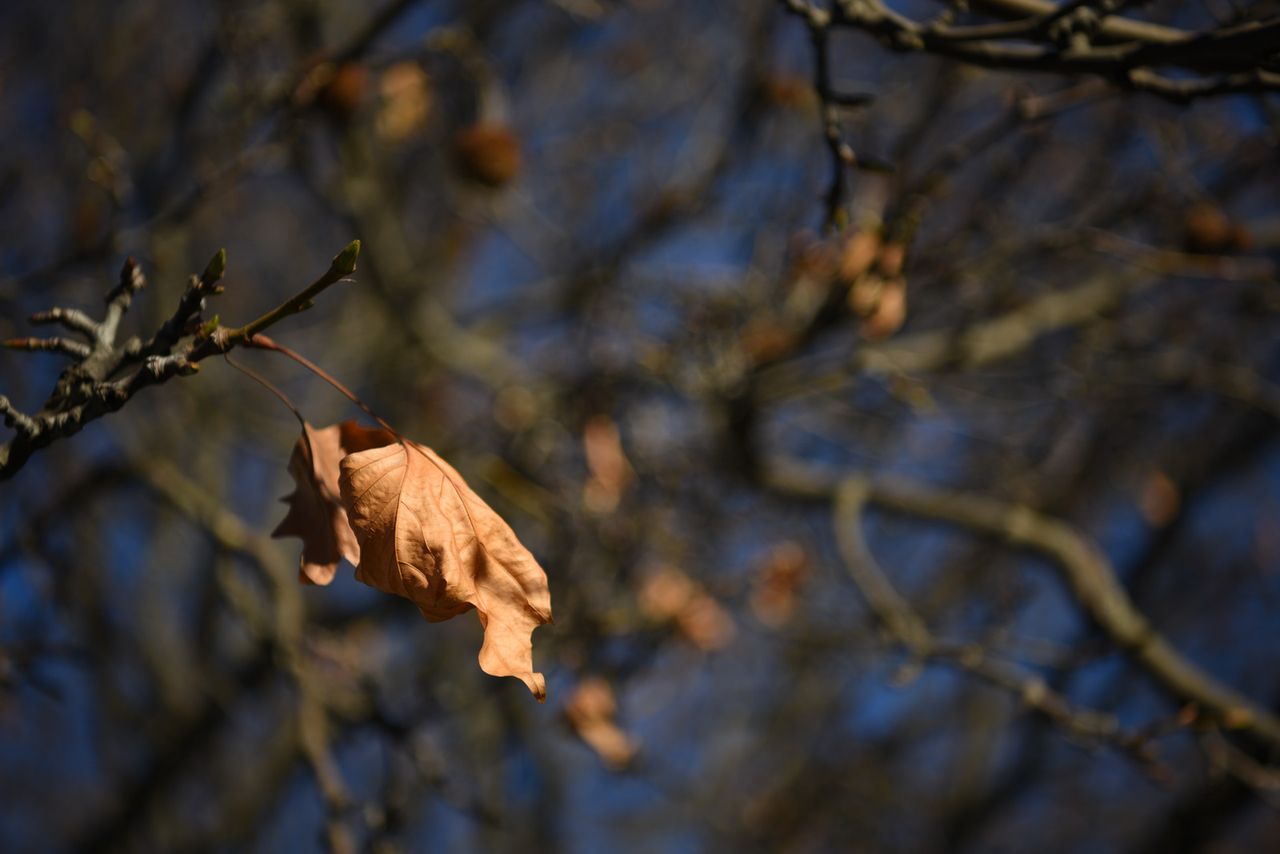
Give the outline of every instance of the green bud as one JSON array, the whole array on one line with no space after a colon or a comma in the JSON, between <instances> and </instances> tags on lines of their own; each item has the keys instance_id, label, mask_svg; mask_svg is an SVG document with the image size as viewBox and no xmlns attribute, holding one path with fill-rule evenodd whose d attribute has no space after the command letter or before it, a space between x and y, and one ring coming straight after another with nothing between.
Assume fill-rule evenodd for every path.
<instances>
[{"instance_id":1,"label":"green bud","mask_svg":"<svg viewBox=\"0 0 1280 854\"><path fill-rule=\"evenodd\" d=\"M336 273L343 275L350 275L356 268L356 263L361 247L361 242L357 239L348 244L332 261L331 270Z\"/></svg>"},{"instance_id":2,"label":"green bud","mask_svg":"<svg viewBox=\"0 0 1280 854\"><path fill-rule=\"evenodd\" d=\"M226 267L226 248L219 250L210 260L201 276L201 283L207 287L217 282L223 277Z\"/></svg>"}]
</instances>

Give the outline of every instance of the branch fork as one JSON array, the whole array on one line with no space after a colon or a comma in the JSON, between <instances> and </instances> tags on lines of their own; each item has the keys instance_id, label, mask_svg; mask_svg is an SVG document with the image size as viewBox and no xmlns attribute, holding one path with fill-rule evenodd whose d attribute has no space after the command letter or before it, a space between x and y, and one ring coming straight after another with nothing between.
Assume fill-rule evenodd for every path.
<instances>
[{"instance_id":1,"label":"branch fork","mask_svg":"<svg viewBox=\"0 0 1280 854\"><path fill-rule=\"evenodd\" d=\"M56 307L31 315L32 324L57 325L78 337L15 338L2 342L6 348L31 352L57 352L74 360L61 374L46 402L33 416L19 411L6 396L0 395L0 415L16 435L0 447L0 481L12 477L37 450L72 435L92 421L119 409L144 388L198 372L201 360L252 342L252 338L285 318L309 309L321 292L354 272L361 245L357 239L346 246L332 261L327 271L306 288L270 311L240 327L224 328L217 317L205 322L202 317L209 298L221 294L227 259L225 250L220 250L212 257L201 274L192 276L173 313L146 342L134 336L117 344L119 326L136 293L147 286L141 266L131 257L124 262L117 283L107 295L103 319L96 320L77 308Z\"/></svg>"}]
</instances>

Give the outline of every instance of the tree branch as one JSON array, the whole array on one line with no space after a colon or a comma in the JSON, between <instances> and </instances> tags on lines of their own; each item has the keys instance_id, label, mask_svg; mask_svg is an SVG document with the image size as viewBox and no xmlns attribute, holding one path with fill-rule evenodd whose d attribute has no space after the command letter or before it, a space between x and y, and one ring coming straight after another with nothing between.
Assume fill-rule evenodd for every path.
<instances>
[{"instance_id":1,"label":"tree branch","mask_svg":"<svg viewBox=\"0 0 1280 854\"><path fill-rule=\"evenodd\" d=\"M1076 599L1108 636L1179 701L1196 703L1207 717L1228 730L1237 731L1272 749L1280 748L1280 718L1182 656L1135 607L1106 557L1071 526L1019 504L1007 503L970 493L957 492L904 480L855 476L832 481L831 476L798 463L776 464L769 476L769 484L791 493L816 498L850 501L850 495L888 510L956 525L1043 555L1057 565Z\"/></svg>"},{"instance_id":2,"label":"tree branch","mask_svg":"<svg viewBox=\"0 0 1280 854\"><path fill-rule=\"evenodd\" d=\"M201 360L244 344L279 321L309 308L320 292L354 272L361 245L357 239L334 258L326 272L305 289L272 310L240 327L220 329L217 318L202 324L200 316L208 298L223 292L218 285L226 269L225 249L216 253L200 276L192 276L173 314L145 344L134 337L118 345L116 341L119 324L137 291L145 287L145 278L133 258L125 260L117 286L109 293L103 321L96 322L77 309L56 308L34 315L33 323L61 323L91 339L89 344L63 339L15 339L5 343L12 348L28 350L57 350L76 359L60 376L46 403L33 416L22 413L0 394L0 414L17 435L0 447L0 481L12 477L37 450L77 433L90 422L121 408L142 389L197 372Z\"/></svg>"},{"instance_id":3,"label":"tree branch","mask_svg":"<svg viewBox=\"0 0 1280 854\"><path fill-rule=\"evenodd\" d=\"M871 497L868 481L851 477L837 487L833 508L837 542L847 571L880 623L916 658L951 664L1015 696L1029 708L1070 733L1091 742L1105 742L1148 764L1155 760L1151 746L1142 734L1124 732L1114 716L1076 707L1039 677L1022 671L1019 667L994 657L978 644L946 642L935 636L912 606L898 592L872 555L862 534L862 515Z\"/></svg>"},{"instance_id":4,"label":"tree branch","mask_svg":"<svg viewBox=\"0 0 1280 854\"><path fill-rule=\"evenodd\" d=\"M911 19L878 0L837 0L829 11L807 0L781 0L785 9L805 20L818 47L825 47L827 33L838 27L866 32L894 51L932 53L980 67L1073 75L1097 75L1122 88L1143 91L1177 102L1228 94L1280 92L1280 68L1277 64L1277 35L1280 31L1280 17L1189 33L1112 14L1119 4L1054 3L1037 0L991 0L974 4L1013 22L1004 24L950 25L949 16L927 23ZM1187 78L1160 74L1155 68L1172 68L1194 75ZM823 70L814 79L821 95Z\"/></svg>"}]
</instances>

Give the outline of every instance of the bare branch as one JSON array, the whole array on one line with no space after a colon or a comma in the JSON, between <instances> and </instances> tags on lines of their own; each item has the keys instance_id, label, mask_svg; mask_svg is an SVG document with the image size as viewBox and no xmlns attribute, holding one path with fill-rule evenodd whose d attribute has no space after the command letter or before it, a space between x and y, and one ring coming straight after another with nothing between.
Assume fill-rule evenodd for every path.
<instances>
[{"instance_id":1,"label":"bare branch","mask_svg":"<svg viewBox=\"0 0 1280 854\"><path fill-rule=\"evenodd\" d=\"M1271 748L1280 747L1280 718L1183 657L1135 607L1106 557L1069 524L1040 514L1025 505L1007 503L970 493L956 492L899 479L844 478L837 481L797 463L777 464L769 478L770 484L790 492L822 498L839 496L841 489L888 510L951 524L1004 540L1007 544L1042 554L1057 564L1076 599L1111 639L1181 702L1195 702L1222 727L1246 735Z\"/></svg>"},{"instance_id":2,"label":"bare branch","mask_svg":"<svg viewBox=\"0 0 1280 854\"><path fill-rule=\"evenodd\" d=\"M199 317L207 298L222 292L217 284L226 270L225 249L215 254L201 275L192 277L174 313L144 345L133 338L118 347L115 341L119 323L130 305L134 294L145 286L145 277L132 257L124 263L117 286L108 294L106 315L100 324L73 310L55 309L35 315L41 322L62 322L93 333L91 345L65 339L15 339L6 343L10 348L28 350L55 350L74 357L77 361L63 372L46 404L32 417L15 410L6 397L0 396L0 412L18 435L0 447L0 481L12 477L35 451L78 432L88 423L123 406L142 389L197 372L201 360L242 345L282 319L308 309L317 295L354 271L361 244L355 240L333 259L328 270L309 286L274 309L243 326L231 329L219 329L217 318L201 326Z\"/></svg>"},{"instance_id":3,"label":"bare branch","mask_svg":"<svg viewBox=\"0 0 1280 854\"><path fill-rule=\"evenodd\" d=\"M14 408L6 396L0 395L0 412L3 416L6 426L12 427L18 431L19 435L32 435L40 428L33 419ZM4 454L5 448L0 445L0 466L5 462Z\"/></svg>"},{"instance_id":4,"label":"bare branch","mask_svg":"<svg viewBox=\"0 0 1280 854\"><path fill-rule=\"evenodd\" d=\"M1114 716L1076 707L1039 677L992 656L982 646L972 643L959 644L942 641L931 633L920 616L896 589L873 557L862 535L862 514L872 494L867 481L851 477L837 487L833 508L837 540L846 569L881 624L917 658L950 664L1012 694L1028 707L1072 734L1090 741L1110 744L1147 763L1154 761L1151 746L1139 735L1124 732Z\"/></svg>"},{"instance_id":5,"label":"bare branch","mask_svg":"<svg viewBox=\"0 0 1280 854\"><path fill-rule=\"evenodd\" d=\"M823 135L831 156L832 176L826 196L826 221L828 226L842 226L842 209L846 193L846 168L859 168L874 171L893 171L890 165L877 159L860 157L845 139L840 122L839 109L843 107L862 107L874 102L874 96L867 94L839 94L834 91L830 76L830 62L828 48L831 18L827 12L803 0L783 0L788 11L804 20L808 27L813 47L814 64L813 79L819 100Z\"/></svg>"},{"instance_id":6,"label":"bare branch","mask_svg":"<svg viewBox=\"0 0 1280 854\"><path fill-rule=\"evenodd\" d=\"M1023 352L1048 334L1087 323L1158 280L1150 272L1140 270L1117 274L1104 274L1075 287L1049 292L1009 312L959 329L926 330L882 343L865 345L854 351L848 363L816 375L808 365L789 362L767 367L759 375L759 399L766 401L840 387L861 376L888 377L934 371L949 367L974 368L992 364Z\"/></svg>"},{"instance_id":7,"label":"bare branch","mask_svg":"<svg viewBox=\"0 0 1280 854\"><path fill-rule=\"evenodd\" d=\"M72 331L79 332L92 339L97 337L99 329L97 322L78 309L56 307L46 311L34 313L28 321L37 325L59 323Z\"/></svg>"},{"instance_id":8,"label":"bare branch","mask_svg":"<svg viewBox=\"0 0 1280 854\"><path fill-rule=\"evenodd\" d=\"M8 349L36 352L45 351L58 352L80 360L87 359L91 352L91 348L82 342L59 337L46 338L42 339L36 338L24 337L4 340L0 345Z\"/></svg>"},{"instance_id":9,"label":"bare branch","mask_svg":"<svg viewBox=\"0 0 1280 854\"><path fill-rule=\"evenodd\" d=\"M1111 14L1121 3L1094 10L1089 3L1066 2L1060 5L1039 0L995 0L974 5L1013 21L998 24L952 25L948 17L928 22L916 21L892 9L881 0L838 0L829 11L804 0L781 0L785 9L805 21L813 40L815 53L814 83L822 102L829 145L838 156L842 151L833 140L827 49L829 32L839 27L867 32L893 51L930 53L987 68L1103 77L1117 87L1146 92L1180 103L1220 95L1280 92L1280 68L1276 63L1280 17L1189 33ZM1156 69L1172 68L1191 76L1171 76Z\"/></svg>"}]
</instances>

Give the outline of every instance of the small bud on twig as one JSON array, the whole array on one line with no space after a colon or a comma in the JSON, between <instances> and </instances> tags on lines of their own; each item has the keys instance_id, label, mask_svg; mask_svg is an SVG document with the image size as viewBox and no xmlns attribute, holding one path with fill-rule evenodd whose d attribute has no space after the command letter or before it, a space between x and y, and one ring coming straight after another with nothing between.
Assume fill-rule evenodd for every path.
<instances>
[{"instance_id":1,"label":"small bud on twig","mask_svg":"<svg viewBox=\"0 0 1280 854\"><path fill-rule=\"evenodd\" d=\"M218 250L208 263L200 278L201 286L205 288L209 288L222 279L226 268L226 250L223 248Z\"/></svg>"},{"instance_id":2,"label":"small bud on twig","mask_svg":"<svg viewBox=\"0 0 1280 854\"><path fill-rule=\"evenodd\" d=\"M220 327L220 316L215 314L210 320L200 326L197 332L197 337L207 337Z\"/></svg>"},{"instance_id":3,"label":"small bud on twig","mask_svg":"<svg viewBox=\"0 0 1280 854\"><path fill-rule=\"evenodd\" d=\"M331 264L331 271L344 275L348 275L354 272L356 268L356 263L361 247L361 242L357 239L348 244L333 260Z\"/></svg>"}]
</instances>

